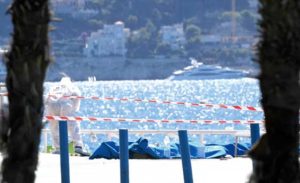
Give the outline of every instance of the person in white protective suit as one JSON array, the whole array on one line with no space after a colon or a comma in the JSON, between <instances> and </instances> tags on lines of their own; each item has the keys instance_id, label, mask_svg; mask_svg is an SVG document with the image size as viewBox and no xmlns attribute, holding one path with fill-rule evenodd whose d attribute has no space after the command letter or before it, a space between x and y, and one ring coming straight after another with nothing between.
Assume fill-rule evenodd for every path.
<instances>
[{"instance_id":1,"label":"person in white protective suit","mask_svg":"<svg viewBox=\"0 0 300 183\"><path fill-rule=\"evenodd\" d=\"M80 99L76 98L69 98L64 96L80 96L81 94L80 90L72 83L70 77L63 77L59 83L59 84L54 86L50 89L45 102L46 110L46 115L55 116L75 116L76 111L79 111L80 105ZM74 144L75 153L79 154L82 156L89 156L90 154L84 151L82 139L80 133L80 126L79 122L75 121L68 121L68 131L70 135L70 139ZM60 154L59 141L59 136L58 121L54 120L49 120L50 131L51 131L53 141L53 145L55 149L53 153Z\"/></svg>"}]
</instances>

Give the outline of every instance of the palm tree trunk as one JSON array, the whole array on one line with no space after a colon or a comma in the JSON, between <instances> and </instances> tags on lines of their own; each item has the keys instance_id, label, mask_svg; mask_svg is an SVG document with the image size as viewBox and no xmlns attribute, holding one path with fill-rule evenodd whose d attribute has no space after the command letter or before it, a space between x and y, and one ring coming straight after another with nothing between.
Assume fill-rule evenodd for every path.
<instances>
[{"instance_id":1,"label":"palm tree trunk","mask_svg":"<svg viewBox=\"0 0 300 183\"><path fill-rule=\"evenodd\" d=\"M9 116L7 138L7 142L4 153L4 159L2 163L2 183L33 183L35 179L35 172L38 161L38 155L43 114L43 83L45 78L46 70L50 61L49 55L48 30L48 24L50 21L50 16L47 0L14 0L9 10L12 17L13 29L11 49L6 56L6 61L7 73L6 84L9 95Z\"/></svg>"},{"instance_id":2,"label":"palm tree trunk","mask_svg":"<svg viewBox=\"0 0 300 183\"><path fill-rule=\"evenodd\" d=\"M299 113L300 99L299 76L300 54L300 0L276 0L272 1L264 0L260 0L261 5L260 12L262 19L259 23L260 26L261 40L258 45L258 59L261 69L261 73L259 77L260 85L262 96L261 102L265 115L265 121L266 133L256 146L248 153L253 160L254 166L253 174L250 179L251 183L300 183L299 174L298 150L299 144Z\"/></svg>"}]
</instances>

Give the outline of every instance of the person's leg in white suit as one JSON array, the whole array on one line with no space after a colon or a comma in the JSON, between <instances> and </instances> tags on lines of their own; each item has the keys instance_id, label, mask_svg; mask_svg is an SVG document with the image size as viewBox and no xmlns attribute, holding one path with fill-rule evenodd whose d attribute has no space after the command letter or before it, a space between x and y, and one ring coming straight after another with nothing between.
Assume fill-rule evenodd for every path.
<instances>
[{"instance_id":1,"label":"person's leg in white suit","mask_svg":"<svg viewBox=\"0 0 300 183\"><path fill-rule=\"evenodd\" d=\"M83 144L80 132L80 123L76 121L68 121L67 123L69 136L71 141L74 142L75 148L75 152L83 156L89 156L90 154L84 151L83 148ZM50 120L52 121L49 121L49 125L52 137L53 143L54 149L55 147L54 153L58 153L60 152L59 143L59 125L58 121L54 120ZM71 106L59 106L53 105L48 107L48 112L47 110L48 115L59 116L73 116L74 112L73 113L70 107Z\"/></svg>"},{"instance_id":2,"label":"person's leg in white suit","mask_svg":"<svg viewBox=\"0 0 300 183\"><path fill-rule=\"evenodd\" d=\"M75 147L78 146L82 147L83 145L83 144L80 132L80 123L76 121L68 121L68 131L70 136L70 140L73 142L74 142Z\"/></svg>"},{"instance_id":3,"label":"person's leg in white suit","mask_svg":"<svg viewBox=\"0 0 300 183\"><path fill-rule=\"evenodd\" d=\"M59 136L58 121L54 120L49 120L49 126L52 138L52 144L54 148L54 152L59 152L60 148L59 147ZM47 111L47 115L54 116L59 116L60 114L60 112L59 105L53 104L49 105L48 104Z\"/></svg>"}]
</instances>

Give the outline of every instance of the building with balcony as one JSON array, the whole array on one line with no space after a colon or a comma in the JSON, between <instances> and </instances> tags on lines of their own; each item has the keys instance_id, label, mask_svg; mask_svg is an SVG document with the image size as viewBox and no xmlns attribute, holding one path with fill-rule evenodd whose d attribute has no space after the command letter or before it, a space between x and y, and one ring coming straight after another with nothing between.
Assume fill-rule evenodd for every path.
<instances>
[{"instance_id":1,"label":"building with balcony","mask_svg":"<svg viewBox=\"0 0 300 183\"><path fill-rule=\"evenodd\" d=\"M185 36L182 24L174 24L176 25L166 26L162 26L160 30L161 40L163 44L171 45L170 46L172 50L177 50L181 49L186 42Z\"/></svg>"},{"instance_id":2,"label":"building with balcony","mask_svg":"<svg viewBox=\"0 0 300 183\"><path fill-rule=\"evenodd\" d=\"M87 38L86 43L84 50L84 55L89 56L87 57L108 56L125 56L125 55L127 51L126 46L126 42L127 36L129 33L129 29L126 29L123 22L118 21L114 24L110 25L104 25L103 29L101 29L96 32L91 33L91 35Z\"/></svg>"}]
</instances>

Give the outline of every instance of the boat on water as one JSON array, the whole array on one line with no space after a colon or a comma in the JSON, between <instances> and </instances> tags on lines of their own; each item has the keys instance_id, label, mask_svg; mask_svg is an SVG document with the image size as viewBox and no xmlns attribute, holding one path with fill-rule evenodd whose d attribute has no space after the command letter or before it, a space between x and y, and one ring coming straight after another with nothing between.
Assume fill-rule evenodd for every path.
<instances>
[{"instance_id":1,"label":"boat on water","mask_svg":"<svg viewBox=\"0 0 300 183\"><path fill-rule=\"evenodd\" d=\"M191 59L191 65L186 67L181 70L176 71L169 77L166 79L173 80L191 80L212 79L231 79L238 78L247 77L249 76L249 72L244 71L240 70L235 70L227 67L223 67L216 65L207 65L197 61L193 59Z\"/></svg>"},{"instance_id":2,"label":"boat on water","mask_svg":"<svg viewBox=\"0 0 300 183\"><path fill-rule=\"evenodd\" d=\"M8 53L9 46L3 45L5 46L0 46L0 56L3 56L7 51Z\"/></svg>"}]
</instances>

